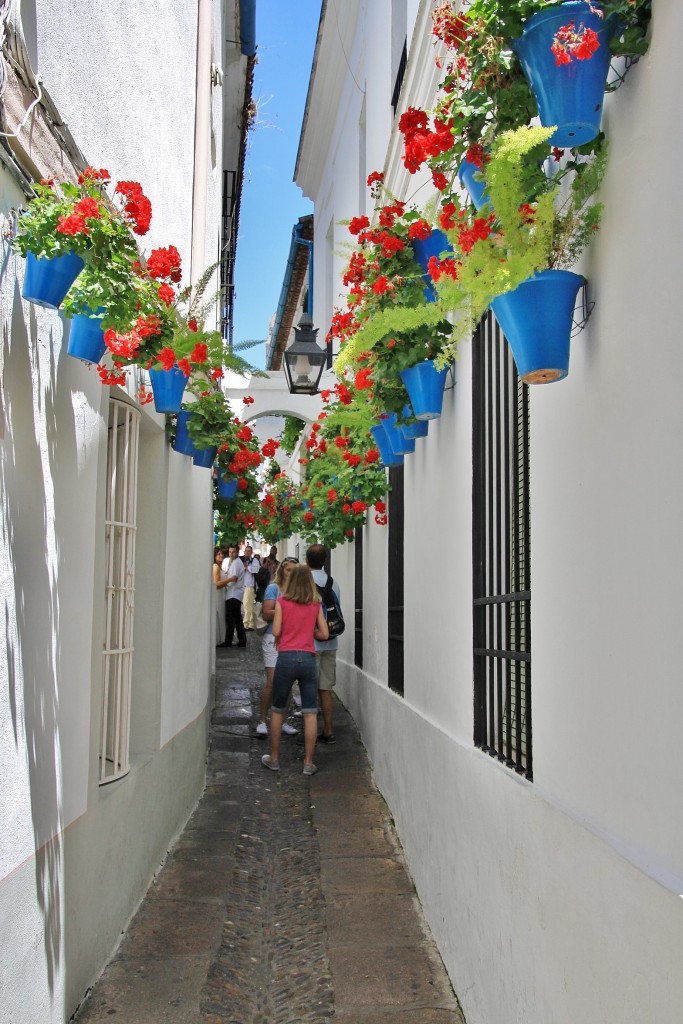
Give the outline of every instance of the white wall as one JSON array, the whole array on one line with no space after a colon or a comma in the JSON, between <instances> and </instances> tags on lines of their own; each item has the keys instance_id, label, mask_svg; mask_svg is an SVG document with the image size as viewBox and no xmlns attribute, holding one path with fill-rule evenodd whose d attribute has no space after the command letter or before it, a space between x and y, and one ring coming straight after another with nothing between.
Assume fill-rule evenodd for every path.
<instances>
[{"instance_id":1,"label":"white wall","mask_svg":"<svg viewBox=\"0 0 683 1024\"><path fill-rule=\"evenodd\" d=\"M531 607L534 782L529 783L473 747L471 346L463 345L441 417L405 465L405 697L387 688L386 531L371 524L364 537L364 669L353 666L353 633L342 637L338 691L360 726L378 782L394 816L423 906L470 1024L548 1024L680 1021L683 1008L681 972L683 865L680 720L683 708L677 638L683 611L680 582L683 481L674 446L683 426L677 387L683 366L676 301L683 202L676 177L682 141L675 128L683 81L675 47L683 29L682 6L662 0L655 5L652 45L619 92L607 98L604 125L611 145L603 227L583 265L596 306L587 328L573 340L570 373L565 382L531 389ZM301 183L330 220L354 214L339 200L357 168L351 116L337 120L350 135L335 139L335 150L319 148L315 175L313 149L302 163ZM389 130L384 97L389 38L377 25L372 4L364 24L366 63L352 69L366 89L368 148L383 140L368 168L383 167ZM414 42L403 103L431 106L429 45L421 35ZM354 586L353 548L347 545L333 553L333 572L350 609ZM386 163L395 192L406 196L420 183L401 172L399 143L393 140ZM428 4L409 5L410 19L428 29Z\"/></svg>"},{"instance_id":2,"label":"white wall","mask_svg":"<svg viewBox=\"0 0 683 1024\"><path fill-rule=\"evenodd\" d=\"M98 785L104 615L104 501L109 390L102 387L95 371L66 355L67 326L59 315L22 302L19 294L25 261L10 254L4 229L22 197L5 170L0 172L0 495L0 584L6 640L0 653L0 805L4 827L0 839L0 923L11 939L0 954L0 1022L65 1024L105 963L171 841L186 820L203 786L211 670L211 474L168 449L163 418L145 406L141 411L130 774L105 788ZM34 66L87 160L110 169L113 180L138 179L154 205L151 231L140 241L145 251L174 243L182 253L186 281L189 277L192 207L197 5L189 2L91 5L39 2L24 6L24 26ZM215 260L220 229L222 96L214 89L206 203L205 263ZM221 63L223 4L213 4L214 59Z\"/></svg>"}]
</instances>

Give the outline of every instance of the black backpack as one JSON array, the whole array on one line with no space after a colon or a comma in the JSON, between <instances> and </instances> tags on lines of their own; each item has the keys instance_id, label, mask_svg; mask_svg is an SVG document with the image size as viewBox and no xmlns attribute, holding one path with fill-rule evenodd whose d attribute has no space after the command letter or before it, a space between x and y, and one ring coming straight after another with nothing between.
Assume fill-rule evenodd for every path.
<instances>
[{"instance_id":1,"label":"black backpack","mask_svg":"<svg viewBox=\"0 0 683 1024\"><path fill-rule=\"evenodd\" d=\"M338 596L333 589L333 578L329 575L327 581L324 586L316 585L322 601L322 608L328 627L330 639L340 636L345 630L345 625Z\"/></svg>"},{"instance_id":2,"label":"black backpack","mask_svg":"<svg viewBox=\"0 0 683 1024\"><path fill-rule=\"evenodd\" d=\"M261 566L254 576L255 595L257 600L263 600L263 594L271 579L269 570L267 566Z\"/></svg>"}]
</instances>

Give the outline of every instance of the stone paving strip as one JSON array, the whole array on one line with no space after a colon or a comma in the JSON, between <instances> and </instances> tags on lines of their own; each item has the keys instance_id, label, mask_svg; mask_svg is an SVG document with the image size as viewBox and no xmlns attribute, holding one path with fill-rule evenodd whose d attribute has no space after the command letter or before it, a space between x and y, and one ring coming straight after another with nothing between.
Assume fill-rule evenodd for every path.
<instances>
[{"instance_id":1,"label":"stone paving strip","mask_svg":"<svg viewBox=\"0 0 683 1024\"><path fill-rule=\"evenodd\" d=\"M259 762L269 743L254 736L263 671L258 640L251 633L247 649L221 651L218 656L216 704L212 716L206 791L150 888L112 960L75 1017L75 1024L103 1024L117 1019L126 1024L323 1024L332 1020L345 1024L465 1024L458 1003L421 913L387 809L372 782L367 757L351 717L335 703L336 744L316 749L317 776L303 777L300 737L282 737L280 773L267 772ZM300 717L289 720L303 730Z\"/></svg>"}]
</instances>

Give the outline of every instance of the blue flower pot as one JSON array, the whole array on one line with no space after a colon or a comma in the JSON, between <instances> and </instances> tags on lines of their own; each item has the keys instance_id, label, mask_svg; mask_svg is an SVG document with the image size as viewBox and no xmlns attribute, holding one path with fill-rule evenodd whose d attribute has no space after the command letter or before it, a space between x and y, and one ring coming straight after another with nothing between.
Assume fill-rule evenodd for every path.
<instances>
[{"instance_id":1,"label":"blue flower pot","mask_svg":"<svg viewBox=\"0 0 683 1024\"><path fill-rule=\"evenodd\" d=\"M39 258L29 251L26 258L26 270L21 294L26 301L52 309L58 308L72 285L85 265L81 257L72 252L52 259Z\"/></svg>"},{"instance_id":2,"label":"blue flower pot","mask_svg":"<svg viewBox=\"0 0 683 1024\"><path fill-rule=\"evenodd\" d=\"M444 233L438 229L433 228L430 236L425 239L413 239L411 243L415 260L420 266L423 271L423 275L425 282L424 294L428 301L435 301L436 293L431 278L428 273L428 261L433 256L440 257L441 253L445 251L452 253L453 249Z\"/></svg>"},{"instance_id":3,"label":"blue flower pot","mask_svg":"<svg viewBox=\"0 0 683 1024\"><path fill-rule=\"evenodd\" d=\"M570 339L578 290L585 284L585 278L570 271L558 270L546 270L528 279L512 291L499 296L491 302L491 307L510 345L520 378L527 384L548 383L565 378L568 372Z\"/></svg>"},{"instance_id":4,"label":"blue flower pot","mask_svg":"<svg viewBox=\"0 0 683 1024\"><path fill-rule=\"evenodd\" d=\"M174 450L185 455L193 456L197 450L194 445L188 430L187 426L191 413L185 410L181 410L177 415L176 434L174 444Z\"/></svg>"},{"instance_id":5,"label":"blue flower pot","mask_svg":"<svg viewBox=\"0 0 683 1024\"><path fill-rule=\"evenodd\" d=\"M406 437L414 439L427 436L428 432L428 420L422 420L401 425L401 429ZM403 410L404 417L409 418L414 416L412 406L406 405Z\"/></svg>"},{"instance_id":6,"label":"blue flower pot","mask_svg":"<svg viewBox=\"0 0 683 1024\"><path fill-rule=\"evenodd\" d=\"M105 312L105 307L99 307L96 311L88 310L72 318L67 346L68 355L96 365L101 362L106 352L106 347L102 325L102 318Z\"/></svg>"},{"instance_id":7,"label":"blue flower pot","mask_svg":"<svg viewBox=\"0 0 683 1024\"><path fill-rule=\"evenodd\" d=\"M226 480L221 475L219 469L217 477L217 487L218 497L227 500L231 500L235 498L237 490L237 478Z\"/></svg>"},{"instance_id":8,"label":"blue flower pot","mask_svg":"<svg viewBox=\"0 0 683 1024\"><path fill-rule=\"evenodd\" d=\"M382 422L369 428L380 454L383 465L387 467L402 465L404 460L402 455L395 454L388 437Z\"/></svg>"},{"instance_id":9,"label":"blue flower pot","mask_svg":"<svg viewBox=\"0 0 683 1024\"><path fill-rule=\"evenodd\" d=\"M386 419L382 420L382 425L388 438L390 444L395 455L400 456L413 453L415 449L415 440L406 436L397 424L397 414L391 413Z\"/></svg>"},{"instance_id":10,"label":"blue flower pot","mask_svg":"<svg viewBox=\"0 0 683 1024\"><path fill-rule=\"evenodd\" d=\"M212 468L217 452L217 446L213 446L205 449L195 449L193 456L193 464L198 467L210 469Z\"/></svg>"},{"instance_id":11,"label":"blue flower pot","mask_svg":"<svg viewBox=\"0 0 683 1024\"><path fill-rule=\"evenodd\" d=\"M604 19L593 13L585 0L570 0L564 3L538 11L526 23L522 36L510 43L520 62L535 97L542 125L546 127L557 125L557 130L550 139L551 144L560 147L578 147L594 139L599 133L605 87L610 63L610 40L618 28L619 20L613 17ZM598 33L600 48L587 60L572 59L570 63L557 66L551 48L554 36L559 28L572 21Z\"/></svg>"},{"instance_id":12,"label":"blue flower pot","mask_svg":"<svg viewBox=\"0 0 683 1024\"><path fill-rule=\"evenodd\" d=\"M175 413L180 412L185 387L188 379L176 364L170 369L150 369L149 373L156 411L160 413Z\"/></svg>"},{"instance_id":13,"label":"blue flower pot","mask_svg":"<svg viewBox=\"0 0 683 1024\"><path fill-rule=\"evenodd\" d=\"M460 165L458 169L458 176L461 183L467 190L470 196L472 202L476 210L480 210L487 203L492 211L493 209L489 196L486 193L487 186L485 181L475 180L475 175L481 174L481 169L475 164L465 159Z\"/></svg>"},{"instance_id":14,"label":"blue flower pot","mask_svg":"<svg viewBox=\"0 0 683 1024\"><path fill-rule=\"evenodd\" d=\"M415 416L420 420L427 420L437 418L441 415L444 389L448 369L437 370L433 361L427 360L400 372L400 376L408 393Z\"/></svg>"}]
</instances>

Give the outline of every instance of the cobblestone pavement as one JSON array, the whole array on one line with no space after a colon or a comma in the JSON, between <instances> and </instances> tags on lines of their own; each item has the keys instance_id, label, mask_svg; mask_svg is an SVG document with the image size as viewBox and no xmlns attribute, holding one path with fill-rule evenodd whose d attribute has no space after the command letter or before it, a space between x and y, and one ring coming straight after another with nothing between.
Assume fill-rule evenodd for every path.
<instances>
[{"instance_id":1,"label":"cobblestone pavement","mask_svg":"<svg viewBox=\"0 0 683 1024\"><path fill-rule=\"evenodd\" d=\"M117 1019L126 1024L320 1024L334 1019L342 1024L465 1024L437 950L428 934L386 807L371 781L367 757L351 717L335 702L335 745L316 748L317 776L302 776L302 747L295 737L282 737L280 774L269 772L259 762L269 743L254 736L263 671L258 639L250 632L247 648L218 651L216 702L212 717L206 789L183 833L167 857L112 960L75 1017L76 1024L103 1024ZM289 721L301 728L300 717Z\"/></svg>"}]
</instances>

